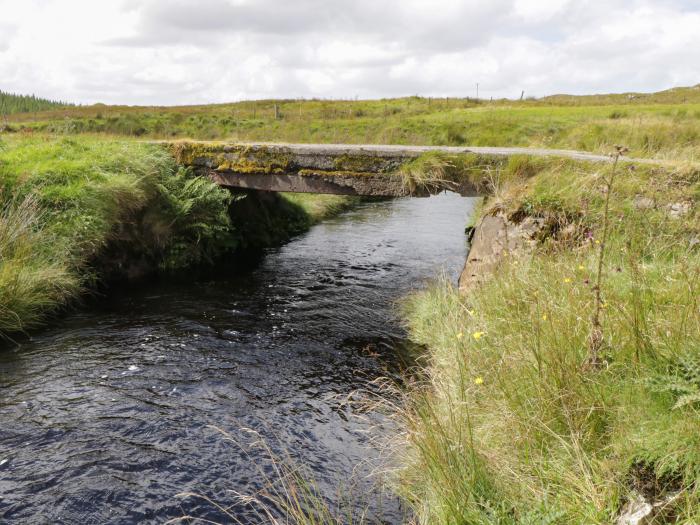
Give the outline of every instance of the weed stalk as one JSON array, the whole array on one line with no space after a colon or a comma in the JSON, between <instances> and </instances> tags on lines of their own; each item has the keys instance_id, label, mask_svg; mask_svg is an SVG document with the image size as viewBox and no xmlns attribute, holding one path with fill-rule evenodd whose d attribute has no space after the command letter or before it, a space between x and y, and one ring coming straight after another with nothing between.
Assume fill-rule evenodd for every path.
<instances>
[{"instance_id":1,"label":"weed stalk","mask_svg":"<svg viewBox=\"0 0 700 525\"><path fill-rule=\"evenodd\" d=\"M603 301L602 300L602 287L604 276L604 260L609 233L610 219L610 202L618 166L619 160L624 154L628 152L628 148L621 146L616 146L616 150L612 155L613 159L613 163L609 178L606 181L606 194L603 219L603 234L600 240L597 265L596 283L594 287L594 307L591 330L588 341L588 354L585 365L589 369L599 369L603 364L600 354L604 340L601 321L600 320Z\"/></svg>"}]
</instances>

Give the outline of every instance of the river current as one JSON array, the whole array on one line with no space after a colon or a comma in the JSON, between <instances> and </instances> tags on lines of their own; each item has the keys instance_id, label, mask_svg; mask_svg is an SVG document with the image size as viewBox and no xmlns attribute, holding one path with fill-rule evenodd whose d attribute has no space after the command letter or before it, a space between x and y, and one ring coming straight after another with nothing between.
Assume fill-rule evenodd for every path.
<instances>
[{"instance_id":1,"label":"river current","mask_svg":"<svg viewBox=\"0 0 700 525\"><path fill-rule=\"evenodd\" d=\"M354 505L368 511L371 523L401 523L405 510L391 494L379 497L374 472L382 467L373 441L392 428L382 413L360 410L345 401L354 391L374 388L372 380L395 373L406 335L396 311L396 300L442 274L455 281L466 257L465 224L475 202L450 193L429 198L366 203L321 224L279 248L269 250L252 269L222 269L216 276L184 284L161 284L115 292L67 316L15 348L0 351L0 523L37 524L107 524L158 523L189 515L221 523L266 523L266 513L242 496L256 496L277 473L266 449L250 444L260 438L280 462L304 465L320 494L332 506ZM176 496L185 492L200 494L228 509L225 513L204 498Z\"/></svg>"}]
</instances>

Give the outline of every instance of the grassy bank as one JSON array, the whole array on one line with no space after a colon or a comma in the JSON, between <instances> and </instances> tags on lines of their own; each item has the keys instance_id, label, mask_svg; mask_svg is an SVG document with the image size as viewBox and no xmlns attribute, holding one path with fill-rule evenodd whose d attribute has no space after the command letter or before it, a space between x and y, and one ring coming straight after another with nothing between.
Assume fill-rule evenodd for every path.
<instances>
[{"instance_id":1,"label":"grassy bank","mask_svg":"<svg viewBox=\"0 0 700 525\"><path fill-rule=\"evenodd\" d=\"M556 523L569 524L612 523L634 490L651 499L674 498L657 523L697 523L700 519L700 410L700 311L697 300L700 287L700 218L695 208L700 192L700 172L695 168L621 167L610 193L609 234L604 238L607 167L559 161L521 162L519 170L506 167L491 176L493 194L481 213L500 213L517 223L528 217L541 217L545 225L532 255L506 258L490 281L462 295L450 283L441 283L406 300L405 312L412 338L426 346L424 376L410 387L401 418L405 431L399 488L422 524ZM601 242L606 244L602 285L603 367L587 367Z\"/></svg>"},{"instance_id":2,"label":"grassy bank","mask_svg":"<svg viewBox=\"0 0 700 525\"><path fill-rule=\"evenodd\" d=\"M101 279L140 278L154 273L173 272L210 263L252 241L251 233L234 222L231 211L252 197L231 194L205 179L192 177L177 167L171 155L162 148L133 141L82 136L62 137L5 135L0 143L0 334L21 331L37 326L47 315L72 301ZM277 230L269 242L279 242L300 231L347 203L343 198L290 196L277 198L285 202L274 223L265 222L271 213L270 208L250 207L247 219L262 224L261 233L274 226Z\"/></svg>"},{"instance_id":3,"label":"grassy bank","mask_svg":"<svg viewBox=\"0 0 700 525\"><path fill-rule=\"evenodd\" d=\"M13 115L9 119L10 128L15 131L60 133L65 134L94 133L167 139L177 137L247 141L279 141L313 143L354 143L547 147L579 149L594 152L606 152L615 144L627 144L633 156L681 159L697 159L699 154L700 90L697 86L650 94L605 95L586 97L557 96L534 100L513 101L509 100L435 99L420 97L362 101L284 100L249 101L230 104L181 107L134 107L95 105Z\"/></svg>"}]
</instances>

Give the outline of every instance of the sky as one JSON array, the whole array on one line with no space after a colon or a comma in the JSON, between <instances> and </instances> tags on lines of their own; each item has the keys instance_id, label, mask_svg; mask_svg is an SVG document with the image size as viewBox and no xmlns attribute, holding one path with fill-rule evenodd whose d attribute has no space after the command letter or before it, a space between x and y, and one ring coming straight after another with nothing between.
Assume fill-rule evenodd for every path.
<instances>
[{"instance_id":1,"label":"sky","mask_svg":"<svg viewBox=\"0 0 700 525\"><path fill-rule=\"evenodd\" d=\"M477 82L481 98L537 96L560 93L581 94L658 90L700 84L700 0L166 0L0 0L0 90L80 103L167 105L210 103L267 98L377 98L412 95L431 96L476 96Z\"/></svg>"}]
</instances>

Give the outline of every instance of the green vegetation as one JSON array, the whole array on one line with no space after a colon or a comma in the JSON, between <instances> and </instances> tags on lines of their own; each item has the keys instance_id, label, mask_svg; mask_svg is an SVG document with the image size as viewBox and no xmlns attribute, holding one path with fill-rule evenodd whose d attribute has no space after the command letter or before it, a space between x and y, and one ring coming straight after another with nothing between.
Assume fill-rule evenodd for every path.
<instances>
[{"instance_id":1,"label":"green vegetation","mask_svg":"<svg viewBox=\"0 0 700 525\"><path fill-rule=\"evenodd\" d=\"M413 507L419 523L588 524L613 522L634 489L651 499L679 494L657 523L697 523L700 518L700 444L697 431L700 421L699 384L700 316L697 299L700 291L700 219L695 205L700 194L700 171L695 167L675 168L621 165L610 199L609 230L602 288L602 367L588 363L596 296L595 284L605 220L606 184L610 168L558 160L513 160L491 175L492 195L481 214L501 214L515 223L534 216L545 222L533 254L507 257L489 281L465 294L444 282L409 298L404 307L412 338L427 347L422 375L408 389L401 418L406 432L401 454L400 492Z\"/></svg>"},{"instance_id":2,"label":"green vegetation","mask_svg":"<svg viewBox=\"0 0 700 525\"><path fill-rule=\"evenodd\" d=\"M65 107L69 105L66 103L39 98L33 95L17 95L4 92L0 90L0 116L5 117L12 114L45 111L60 107Z\"/></svg>"},{"instance_id":3,"label":"green vegetation","mask_svg":"<svg viewBox=\"0 0 700 525\"><path fill-rule=\"evenodd\" d=\"M532 254L506 257L491 280L464 295L445 282L407 299L405 313L412 338L425 346L424 367L409 383L399 416L404 428L398 489L415 512L417 522L428 524L584 524L613 522L634 490L652 499L675 496L661 523L700 522L700 353L700 216L697 210L700 186L700 86L658 93L579 97L557 96L517 102L411 98L374 101L262 101L199 107L153 108L97 106L54 109L39 114L12 114L0 145L0 331L27 330L95 281L96 276L138 275L147 270L171 271L211 261L237 247L274 243L352 202L339 197L232 195L179 169L166 150L127 137L221 139L259 141L431 144L567 148L609 153L617 143L629 146L631 156L666 160L663 164L621 164L611 192L609 165L520 157L499 161L476 156L426 155L402 167L400 175L411 191L470 183L491 194L479 213L500 215L515 223L535 217L544 223ZM599 303L596 288L601 241L606 247ZM316 507L316 497L300 494L304 506ZM600 307L600 340L594 313ZM321 511L322 522L334 521Z\"/></svg>"},{"instance_id":4,"label":"green vegetation","mask_svg":"<svg viewBox=\"0 0 700 525\"><path fill-rule=\"evenodd\" d=\"M163 139L179 137L241 141L279 141L309 143L354 143L544 147L577 149L595 152L607 152L616 144L626 144L631 150L630 156L686 160L698 159L700 139L700 86L650 94L605 95L586 97L555 96L536 100L512 101L507 100L435 99L420 97L366 101L284 100L247 101L233 104L181 107L134 107L98 105L59 109L36 114L13 115L10 120L13 129L57 133L101 133Z\"/></svg>"},{"instance_id":5,"label":"green vegetation","mask_svg":"<svg viewBox=\"0 0 700 525\"><path fill-rule=\"evenodd\" d=\"M172 156L162 147L126 140L108 140L92 137L57 137L7 135L0 145L0 333L18 332L38 325L47 314L63 306L99 279L139 278L154 272L177 272L193 266L211 263L240 246L250 244L252 233L232 221L230 212L249 199L243 195L235 196L206 179L191 177L187 171L178 168ZM260 242L280 242L348 202L338 197L313 198L292 195L286 198L287 207L278 213L275 237ZM248 220L270 226L255 206L249 208Z\"/></svg>"}]
</instances>

